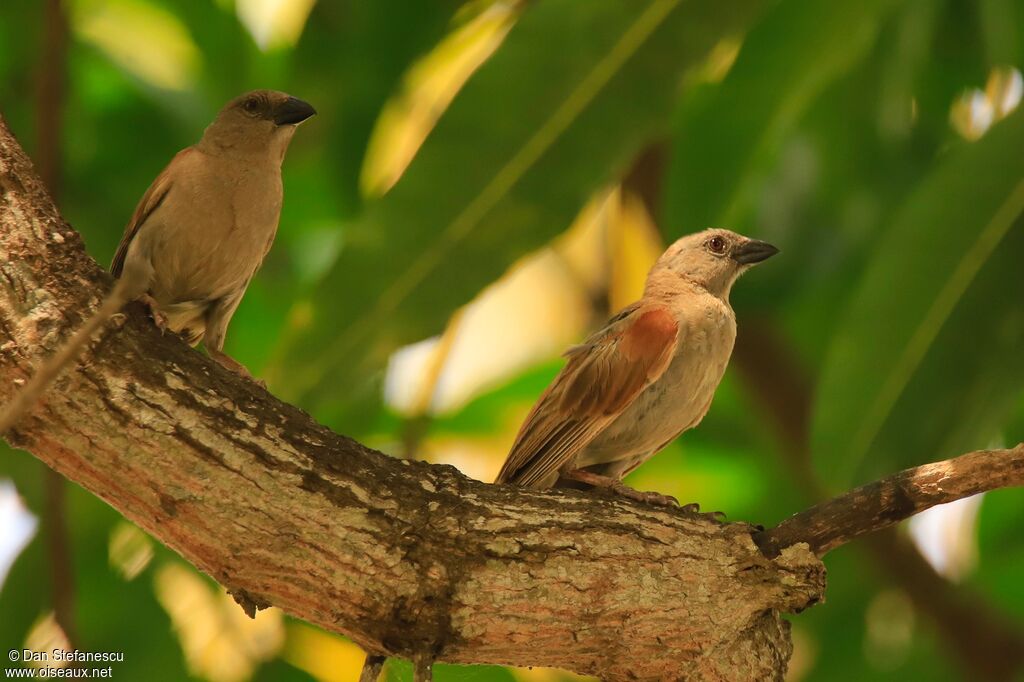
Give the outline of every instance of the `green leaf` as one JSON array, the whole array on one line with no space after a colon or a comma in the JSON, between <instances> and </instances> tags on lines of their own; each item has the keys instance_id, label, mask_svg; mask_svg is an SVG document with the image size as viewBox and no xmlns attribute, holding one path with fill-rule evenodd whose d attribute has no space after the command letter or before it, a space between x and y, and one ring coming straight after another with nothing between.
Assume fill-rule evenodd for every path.
<instances>
[{"instance_id":1,"label":"green leaf","mask_svg":"<svg viewBox=\"0 0 1024 682\"><path fill-rule=\"evenodd\" d=\"M345 0L341 2L321 2L317 4L299 48L297 58L302 67L317 73L322 81L316 106L331 122L329 143L338 177L338 202L353 214L359 202L358 179L374 124L387 99L395 94L402 77L413 62L441 39L462 2L458 0L438 0L434 2L410 2L406 0L376 0L370 1Z\"/></svg>"},{"instance_id":2,"label":"green leaf","mask_svg":"<svg viewBox=\"0 0 1024 682\"><path fill-rule=\"evenodd\" d=\"M727 76L720 84L706 86L690 97L677 122L665 223L674 236L692 232L714 225L737 226L750 202L758 169L762 169L778 141L829 83L843 74L867 54L882 23L898 3L894 0L846 0L824 3L813 0L795 0L779 3L749 35Z\"/></svg>"},{"instance_id":3,"label":"green leaf","mask_svg":"<svg viewBox=\"0 0 1024 682\"><path fill-rule=\"evenodd\" d=\"M933 460L988 445L1014 402L1024 379L1024 355L1019 351L1024 337L1024 270L1020 266L1020 254L1024 252L1024 232L1019 221L1024 205L1024 112L1019 112L992 128L977 144L962 143L912 195L880 242L832 343L818 388L812 438L817 469L832 485L841 486L911 464Z\"/></svg>"},{"instance_id":4,"label":"green leaf","mask_svg":"<svg viewBox=\"0 0 1024 682\"><path fill-rule=\"evenodd\" d=\"M1022 56L1021 33L1023 28L1024 16L1020 3L1013 0L978 0L977 9L989 63L993 66L1020 65Z\"/></svg>"},{"instance_id":5,"label":"green leaf","mask_svg":"<svg viewBox=\"0 0 1024 682\"><path fill-rule=\"evenodd\" d=\"M761 0L732 3L726 8L712 1L551 0L531 5L495 54L466 84L397 185L349 232L339 260L314 298L311 325L279 355L286 362L272 382L277 389L315 405L308 392L321 386L337 396L341 387L379 367L395 347L439 332L450 314L505 271L520 256L539 247L565 229L593 191L614 178L645 143L666 129L684 75L723 37L729 35L753 15Z\"/></svg>"}]
</instances>

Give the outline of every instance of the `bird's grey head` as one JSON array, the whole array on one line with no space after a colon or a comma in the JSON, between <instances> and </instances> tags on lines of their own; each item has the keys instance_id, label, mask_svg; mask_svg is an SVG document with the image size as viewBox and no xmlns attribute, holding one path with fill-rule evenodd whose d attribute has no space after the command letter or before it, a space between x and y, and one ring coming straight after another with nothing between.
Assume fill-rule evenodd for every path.
<instances>
[{"instance_id":1,"label":"bird's grey head","mask_svg":"<svg viewBox=\"0 0 1024 682\"><path fill-rule=\"evenodd\" d=\"M713 228L683 237L673 243L659 259L648 280L648 287L668 287L669 291L678 289L668 280L680 278L698 286L727 301L732 284L741 274L755 265L778 253L778 249L767 242L751 239L725 229Z\"/></svg>"},{"instance_id":2,"label":"bird's grey head","mask_svg":"<svg viewBox=\"0 0 1024 682\"><path fill-rule=\"evenodd\" d=\"M317 112L309 103L282 92L269 90L255 90L239 96L228 103L204 133L200 147L211 153L236 155L248 158L268 155L272 160L281 161L297 126Z\"/></svg>"}]
</instances>

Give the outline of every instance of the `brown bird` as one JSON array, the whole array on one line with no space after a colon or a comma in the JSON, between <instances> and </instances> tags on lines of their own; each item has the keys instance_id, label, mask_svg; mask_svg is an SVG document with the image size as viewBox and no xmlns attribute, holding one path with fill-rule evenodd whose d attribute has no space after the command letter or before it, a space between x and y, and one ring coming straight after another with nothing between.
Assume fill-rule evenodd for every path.
<instances>
[{"instance_id":1,"label":"brown bird","mask_svg":"<svg viewBox=\"0 0 1024 682\"><path fill-rule=\"evenodd\" d=\"M126 228L110 269L118 282L94 315L35 373L29 383L0 414L0 434L9 429L67 364L74 360L93 335L128 301L139 299L148 305L156 324L179 334L193 346L203 340L210 356L229 369L248 377L246 368L222 352L227 327L251 279L270 248L277 230L282 202L281 163L298 124L316 113L310 104L281 92L257 89L232 100L219 113L197 144L178 153L144 194Z\"/></svg>"},{"instance_id":2,"label":"brown bird","mask_svg":"<svg viewBox=\"0 0 1024 682\"><path fill-rule=\"evenodd\" d=\"M534 488L567 487L602 487L641 501L675 505L675 499L655 493L641 493L620 482L623 477L703 419L724 373L734 345L737 324L728 298L733 283L745 270L779 252L774 246L722 229L711 229L679 239L660 257L648 275L642 298L619 312L599 331L567 352L568 362L530 411L495 482Z\"/></svg>"}]
</instances>

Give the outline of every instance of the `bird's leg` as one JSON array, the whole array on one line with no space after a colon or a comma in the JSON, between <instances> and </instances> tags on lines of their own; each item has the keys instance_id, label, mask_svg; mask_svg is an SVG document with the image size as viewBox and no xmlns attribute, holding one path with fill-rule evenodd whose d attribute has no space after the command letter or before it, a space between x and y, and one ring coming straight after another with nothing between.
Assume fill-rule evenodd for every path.
<instances>
[{"instance_id":1,"label":"bird's leg","mask_svg":"<svg viewBox=\"0 0 1024 682\"><path fill-rule=\"evenodd\" d=\"M661 506L678 506L680 502L674 497L653 492L646 492L638 491L624 484L617 478L602 475L579 469L561 472L561 477L568 479L578 481L592 486L609 490L614 493L631 499Z\"/></svg>"},{"instance_id":2,"label":"bird's leg","mask_svg":"<svg viewBox=\"0 0 1024 682\"><path fill-rule=\"evenodd\" d=\"M144 293L137 299L146 306L154 323L163 334L167 328L167 319L159 309L157 302L154 298L147 293Z\"/></svg>"},{"instance_id":3,"label":"bird's leg","mask_svg":"<svg viewBox=\"0 0 1024 682\"><path fill-rule=\"evenodd\" d=\"M230 371L259 385L266 389L266 385L263 380L255 378L247 368L241 363L221 351L211 348L207 348L207 352L211 358Z\"/></svg>"}]
</instances>

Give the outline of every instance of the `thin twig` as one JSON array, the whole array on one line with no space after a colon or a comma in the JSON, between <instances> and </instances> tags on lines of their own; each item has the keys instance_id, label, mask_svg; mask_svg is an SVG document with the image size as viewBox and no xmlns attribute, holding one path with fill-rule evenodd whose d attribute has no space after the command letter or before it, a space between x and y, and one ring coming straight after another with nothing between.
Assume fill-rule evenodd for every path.
<instances>
[{"instance_id":1,"label":"thin twig","mask_svg":"<svg viewBox=\"0 0 1024 682\"><path fill-rule=\"evenodd\" d=\"M56 201L62 186L62 118L66 89L66 57L68 38L68 26L61 0L47 0L44 10L44 36L38 73L35 106L37 138L36 161L41 177ZM51 573L54 616L72 648L77 641L75 622L75 599L70 544L65 506L66 486L65 479L51 468L45 471L45 494L44 521Z\"/></svg>"},{"instance_id":2,"label":"thin twig","mask_svg":"<svg viewBox=\"0 0 1024 682\"><path fill-rule=\"evenodd\" d=\"M1012 486L1024 486L1024 443L1011 449L975 451L952 459L910 468L843 494L792 516L773 528L756 534L755 541L768 556L777 556L783 548L805 541L818 557L860 536L881 530L934 506L954 501L989 490Z\"/></svg>"},{"instance_id":3,"label":"thin twig","mask_svg":"<svg viewBox=\"0 0 1024 682\"><path fill-rule=\"evenodd\" d=\"M938 576L916 547L890 527L887 531L876 533L861 545L883 576L910 596L916 609L930 618L944 644L971 677L995 681L1009 679L1024 666L1024 636L1016 625L993 605L990 599L964 586L951 583ZM828 500L827 489L817 476L811 461L808 441L809 421L812 400L811 384L790 345L769 320L746 318L733 354L733 363L753 398L759 403L776 433L781 459L788 467L801 492L813 502Z\"/></svg>"},{"instance_id":4,"label":"thin twig","mask_svg":"<svg viewBox=\"0 0 1024 682\"><path fill-rule=\"evenodd\" d=\"M38 69L35 107L37 134L35 161L41 177L55 200L59 197L62 177L62 116L65 97L66 59L68 36L68 27L61 0L47 0L44 10L44 39Z\"/></svg>"}]
</instances>

